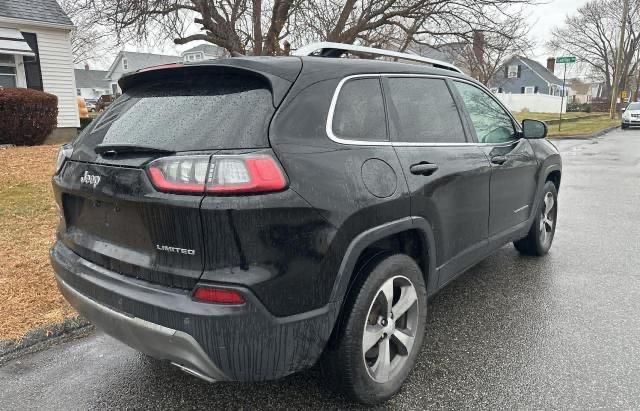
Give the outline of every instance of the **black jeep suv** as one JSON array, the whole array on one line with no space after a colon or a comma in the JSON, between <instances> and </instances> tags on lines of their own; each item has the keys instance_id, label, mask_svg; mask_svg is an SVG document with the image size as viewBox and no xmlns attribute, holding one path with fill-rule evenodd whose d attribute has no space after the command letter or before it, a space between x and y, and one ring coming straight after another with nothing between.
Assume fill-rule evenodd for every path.
<instances>
[{"instance_id":1,"label":"black jeep suv","mask_svg":"<svg viewBox=\"0 0 640 411\"><path fill-rule=\"evenodd\" d=\"M170 361L185 371L210 381L256 381L279 378L319 363L331 381L356 400L372 405L396 394L415 362L425 334L427 298L493 251L512 241L521 253L543 256L550 248L555 230L561 162L557 149L545 139L546 125L526 119L521 126L486 88L463 74L444 68L374 60L312 57L234 58L189 65L171 65L138 71L119 80L123 94L71 144L61 149L53 185L62 216L51 258L58 284L66 299L98 328L150 356Z\"/></svg>"}]
</instances>

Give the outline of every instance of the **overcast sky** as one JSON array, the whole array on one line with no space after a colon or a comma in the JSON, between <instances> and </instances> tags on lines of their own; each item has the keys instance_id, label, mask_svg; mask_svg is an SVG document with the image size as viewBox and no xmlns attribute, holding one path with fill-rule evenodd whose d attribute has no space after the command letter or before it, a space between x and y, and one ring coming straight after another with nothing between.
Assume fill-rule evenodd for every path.
<instances>
[{"instance_id":1,"label":"overcast sky","mask_svg":"<svg viewBox=\"0 0 640 411\"><path fill-rule=\"evenodd\" d=\"M532 27L531 34L532 39L536 41L537 46L532 57L543 62L550 56L545 44L549 39L552 29L562 25L567 15L572 14L580 7L585 4L589 0L549 0L544 4L537 5L531 7L529 23Z\"/></svg>"}]
</instances>

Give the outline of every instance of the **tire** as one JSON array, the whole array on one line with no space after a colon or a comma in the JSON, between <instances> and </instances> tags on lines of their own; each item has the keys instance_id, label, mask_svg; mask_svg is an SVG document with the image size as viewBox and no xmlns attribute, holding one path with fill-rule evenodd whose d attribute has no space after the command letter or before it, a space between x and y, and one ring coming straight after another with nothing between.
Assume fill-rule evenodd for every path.
<instances>
[{"instance_id":1,"label":"tire","mask_svg":"<svg viewBox=\"0 0 640 411\"><path fill-rule=\"evenodd\" d=\"M326 350L321 362L321 368L328 383L351 399L364 404L373 405L386 401L398 392L414 365L423 341L426 322L427 300L424 277L416 262L407 255L398 254L374 260L360 272L359 278L345 304L343 321L338 325L337 341L334 347ZM388 300L387 295L391 295L391 310L388 310ZM389 362L385 361L384 352L388 353Z\"/></svg>"},{"instance_id":2,"label":"tire","mask_svg":"<svg viewBox=\"0 0 640 411\"><path fill-rule=\"evenodd\" d=\"M514 242L514 246L521 254L537 256L542 256L548 253L553 241L557 220L557 212L558 206L557 193L557 189L552 181L547 181L544 186L541 200L532 225L526 237Z\"/></svg>"},{"instance_id":3,"label":"tire","mask_svg":"<svg viewBox=\"0 0 640 411\"><path fill-rule=\"evenodd\" d=\"M629 126L624 124L622 124L621 127L622 130L624 130L628 129Z\"/></svg>"}]
</instances>

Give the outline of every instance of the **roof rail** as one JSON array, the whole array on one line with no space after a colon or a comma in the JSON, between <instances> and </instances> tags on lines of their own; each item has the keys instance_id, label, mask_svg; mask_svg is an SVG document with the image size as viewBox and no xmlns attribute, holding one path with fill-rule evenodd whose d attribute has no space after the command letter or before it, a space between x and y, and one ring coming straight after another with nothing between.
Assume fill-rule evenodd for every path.
<instances>
[{"instance_id":1,"label":"roof rail","mask_svg":"<svg viewBox=\"0 0 640 411\"><path fill-rule=\"evenodd\" d=\"M454 71L460 73L464 73L458 68L452 64L438 60L420 56L416 54L398 52L394 51L348 44L331 42L317 42L301 47L291 54L298 56L307 56L316 55L322 57L339 57L346 52L352 52L382 56L392 57L400 59L430 64L434 67Z\"/></svg>"}]
</instances>

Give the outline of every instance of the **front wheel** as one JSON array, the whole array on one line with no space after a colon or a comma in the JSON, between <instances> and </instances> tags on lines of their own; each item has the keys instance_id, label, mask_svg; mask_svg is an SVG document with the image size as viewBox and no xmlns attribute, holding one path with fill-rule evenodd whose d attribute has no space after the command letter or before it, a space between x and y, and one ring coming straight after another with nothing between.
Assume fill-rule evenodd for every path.
<instances>
[{"instance_id":1,"label":"front wheel","mask_svg":"<svg viewBox=\"0 0 640 411\"><path fill-rule=\"evenodd\" d=\"M557 190L553 182L547 181L543 188L543 196L534 221L526 237L514 242L515 247L521 254L540 256L547 254L552 244L555 233L557 214Z\"/></svg>"},{"instance_id":2,"label":"front wheel","mask_svg":"<svg viewBox=\"0 0 640 411\"><path fill-rule=\"evenodd\" d=\"M338 332L337 346L327 350L321 363L325 376L330 384L339 389L353 399L364 404L373 405L387 400L398 391L414 365L423 340L426 320L426 290L424 278L420 269L413 259L406 255L397 254L387 257L371 265L362 272L351 296L345 306L345 320Z\"/></svg>"}]
</instances>

